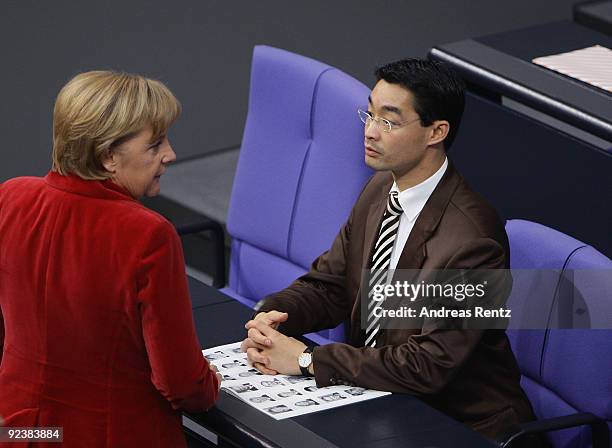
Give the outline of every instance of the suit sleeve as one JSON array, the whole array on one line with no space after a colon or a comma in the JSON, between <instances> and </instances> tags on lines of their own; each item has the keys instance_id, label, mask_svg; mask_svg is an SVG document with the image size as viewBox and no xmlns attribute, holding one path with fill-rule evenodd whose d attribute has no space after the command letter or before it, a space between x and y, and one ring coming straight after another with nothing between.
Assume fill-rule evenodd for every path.
<instances>
[{"instance_id":1,"label":"suit sleeve","mask_svg":"<svg viewBox=\"0 0 612 448\"><path fill-rule=\"evenodd\" d=\"M0 307L0 366L2 362L5 333L4 321L1 306ZM0 183L0 215L2 212L2 208L3 196L2 192L4 183ZM1 247L2 245L2 240L0 235L0 256L2 256L2 251L5 250Z\"/></svg>"},{"instance_id":2,"label":"suit sleeve","mask_svg":"<svg viewBox=\"0 0 612 448\"><path fill-rule=\"evenodd\" d=\"M139 289L138 293L143 335L151 369L151 380L160 393L169 401L174 409L193 411L200 411L210 408L218 397L218 380L203 355L196 335L186 277L181 243L173 227L167 222L160 222L152 233L148 246L142 257L138 277Z\"/></svg>"},{"instance_id":3,"label":"suit sleeve","mask_svg":"<svg viewBox=\"0 0 612 448\"><path fill-rule=\"evenodd\" d=\"M345 344L331 344L314 348L313 358L317 386L322 387L334 384L350 384L380 390L418 395L425 395L437 393L449 383L472 354L483 335L482 330L443 330L425 325L420 334L409 336L406 341L378 348L364 347L355 347ZM501 246L495 240L482 238L466 244L453 258L448 265L448 269L495 269L505 267L506 255Z\"/></svg>"},{"instance_id":4,"label":"suit sleeve","mask_svg":"<svg viewBox=\"0 0 612 448\"><path fill-rule=\"evenodd\" d=\"M5 332L3 316L2 311L0 306L0 365L2 364L3 350L4 342L4 338Z\"/></svg>"},{"instance_id":5,"label":"suit sleeve","mask_svg":"<svg viewBox=\"0 0 612 448\"><path fill-rule=\"evenodd\" d=\"M295 281L288 287L281 291L266 297L261 302L258 312L276 310L288 313L288 320L279 326L279 330L287 335L293 336L328 328L332 328L349 318L353 303L347 293L346 282L346 262L349 248L353 213L351 215L334 240L330 249L317 258L313 263L309 272Z\"/></svg>"}]
</instances>

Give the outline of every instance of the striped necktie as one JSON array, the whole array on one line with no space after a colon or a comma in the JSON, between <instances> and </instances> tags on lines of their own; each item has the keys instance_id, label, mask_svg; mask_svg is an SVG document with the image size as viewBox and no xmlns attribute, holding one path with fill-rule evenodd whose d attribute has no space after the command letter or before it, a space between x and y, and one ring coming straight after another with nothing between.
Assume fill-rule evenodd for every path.
<instances>
[{"instance_id":1,"label":"striped necktie","mask_svg":"<svg viewBox=\"0 0 612 448\"><path fill-rule=\"evenodd\" d=\"M376 337L380 328L380 317L375 317L373 313L375 301L372 298L375 286L386 283L387 279L391 256L396 237L402 210L398 197L398 191L391 191L388 196L387 207L383 217L377 241L374 250L370 272L368 301L368 311L365 346L376 347Z\"/></svg>"}]
</instances>

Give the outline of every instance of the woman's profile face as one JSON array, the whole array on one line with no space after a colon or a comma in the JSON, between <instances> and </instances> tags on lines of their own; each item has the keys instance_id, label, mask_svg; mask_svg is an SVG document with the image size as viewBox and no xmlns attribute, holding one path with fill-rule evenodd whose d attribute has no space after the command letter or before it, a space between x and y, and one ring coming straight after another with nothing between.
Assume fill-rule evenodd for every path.
<instances>
[{"instance_id":1,"label":"woman's profile face","mask_svg":"<svg viewBox=\"0 0 612 448\"><path fill-rule=\"evenodd\" d=\"M156 196L160 191L160 178L164 173L168 164L176 161L176 155L173 150L166 135L162 135L157 141L151 141L152 129L148 126L133 137L119 145L103 163L106 169L113 173L111 180L124 188L135 198Z\"/></svg>"}]
</instances>

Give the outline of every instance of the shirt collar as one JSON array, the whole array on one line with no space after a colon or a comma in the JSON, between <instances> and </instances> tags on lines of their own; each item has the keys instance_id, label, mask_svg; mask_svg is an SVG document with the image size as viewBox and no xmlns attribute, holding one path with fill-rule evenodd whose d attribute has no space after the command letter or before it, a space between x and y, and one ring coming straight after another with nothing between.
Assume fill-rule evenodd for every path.
<instances>
[{"instance_id":1,"label":"shirt collar","mask_svg":"<svg viewBox=\"0 0 612 448\"><path fill-rule=\"evenodd\" d=\"M51 171L44 178L45 183L55 188L72 193L92 197L104 199L125 200L137 201L124 188L116 184L110 180L86 180L72 174L64 175Z\"/></svg>"},{"instance_id":2,"label":"shirt collar","mask_svg":"<svg viewBox=\"0 0 612 448\"><path fill-rule=\"evenodd\" d=\"M442 165L434 174L422 182L401 192L394 181L390 191L394 191L398 192L398 198L404 213L410 222L414 221L418 216L422 210L430 196L443 176L448 166L448 159L445 157L444 163Z\"/></svg>"}]
</instances>

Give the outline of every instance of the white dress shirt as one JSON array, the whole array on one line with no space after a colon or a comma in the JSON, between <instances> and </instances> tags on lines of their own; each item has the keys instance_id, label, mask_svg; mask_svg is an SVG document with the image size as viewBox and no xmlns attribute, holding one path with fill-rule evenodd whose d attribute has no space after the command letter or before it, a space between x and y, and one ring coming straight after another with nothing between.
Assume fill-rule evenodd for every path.
<instances>
[{"instance_id":1,"label":"white dress shirt","mask_svg":"<svg viewBox=\"0 0 612 448\"><path fill-rule=\"evenodd\" d=\"M396 269L399 259L416 220L430 196L443 176L448 166L448 162L446 158L441 167L431 176L427 179L419 184L405 190L401 192L394 181L390 191L397 191L399 201L401 205L403 212L400 217L400 221L398 230L391 256L389 268L391 270Z\"/></svg>"}]
</instances>

